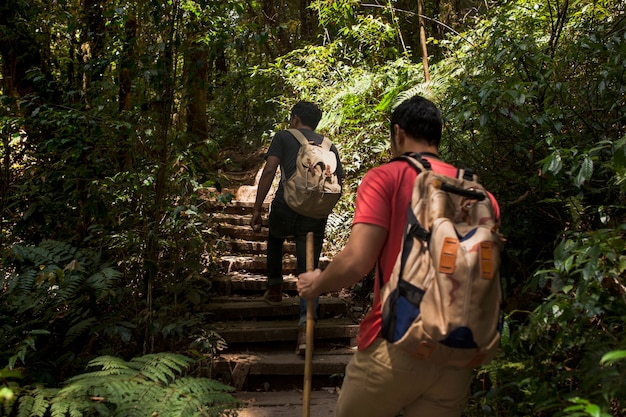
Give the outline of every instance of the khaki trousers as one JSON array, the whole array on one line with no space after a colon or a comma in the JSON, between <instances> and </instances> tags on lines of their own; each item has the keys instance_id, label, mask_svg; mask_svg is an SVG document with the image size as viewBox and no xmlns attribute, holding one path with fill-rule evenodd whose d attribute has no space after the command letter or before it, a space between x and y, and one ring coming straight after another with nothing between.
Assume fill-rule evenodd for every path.
<instances>
[{"instance_id":1,"label":"khaki trousers","mask_svg":"<svg viewBox=\"0 0 626 417\"><path fill-rule=\"evenodd\" d=\"M395 417L402 411L404 417L458 417L462 415L468 396L473 370L447 367L443 367L430 362L413 358L400 349L381 338L377 338L368 348L355 354L347 366L344 380L336 407L336 417Z\"/></svg>"}]
</instances>

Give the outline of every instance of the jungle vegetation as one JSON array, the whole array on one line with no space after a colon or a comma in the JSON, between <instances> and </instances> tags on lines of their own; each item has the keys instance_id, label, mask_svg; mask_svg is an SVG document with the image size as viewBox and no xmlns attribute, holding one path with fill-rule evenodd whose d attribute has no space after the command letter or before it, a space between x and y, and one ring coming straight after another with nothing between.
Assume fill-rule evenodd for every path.
<instances>
[{"instance_id":1,"label":"jungle vegetation","mask_svg":"<svg viewBox=\"0 0 626 417\"><path fill-rule=\"evenodd\" d=\"M199 306L211 302L211 276L218 271L220 240L204 203L208 191L228 205L233 172L257 169L260 159L233 156L258 154L284 124L290 108L297 100L315 101L325 112L319 129L330 135L340 151L347 174L346 191L329 222L327 251L336 252L348 236L355 190L367 169L389 160L389 113L396 103L418 93L438 103L445 117L442 157L452 163L472 167L501 203L503 232L507 239L501 273L506 294L506 323L502 349L497 359L477 372L465 416L626 416L626 3L618 0L421 0L415 1L281 0L7 0L0 4L0 245L2 280L0 307L0 414L27 416L75 416L142 415L137 402L164 415L218 415L236 404L227 387L204 377L203 370L224 345Z\"/></svg>"}]
</instances>

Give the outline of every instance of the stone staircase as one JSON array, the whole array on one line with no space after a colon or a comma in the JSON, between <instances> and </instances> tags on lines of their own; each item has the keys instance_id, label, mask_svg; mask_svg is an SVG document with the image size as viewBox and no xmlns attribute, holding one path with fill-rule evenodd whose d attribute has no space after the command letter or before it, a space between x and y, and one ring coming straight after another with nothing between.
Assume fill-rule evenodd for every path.
<instances>
[{"instance_id":1,"label":"stone staircase","mask_svg":"<svg viewBox=\"0 0 626 417\"><path fill-rule=\"evenodd\" d=\"M238 392L245 396L253 393L290 391L297 393L303 386L304 358L295 354L299 308L296 286L296 275L295 242L287 240L284 246L283 269L283 303L279 306L271 306L264 302L262 296L266 289L265 258L268 214L270 195L264 205L264 222L260 231L253 231L249 224L255 194L254 189L236 192L237 199L228 204L212 202L211 212L222 239L221 274L213 279L213 289L215 293L208 307L215 320L214 328L225 340L228 346L212 366L212 377L235 387ZM334 390L340 386L345 368L354 351L355 341L358 329L358 313L352 313L349 295L333 294L320 297L319 318L314 335L315 345L312 368L312 392ZM327 265L329 259L323 254L320 260L320 267Z\"/></svg>"}]
</instances>

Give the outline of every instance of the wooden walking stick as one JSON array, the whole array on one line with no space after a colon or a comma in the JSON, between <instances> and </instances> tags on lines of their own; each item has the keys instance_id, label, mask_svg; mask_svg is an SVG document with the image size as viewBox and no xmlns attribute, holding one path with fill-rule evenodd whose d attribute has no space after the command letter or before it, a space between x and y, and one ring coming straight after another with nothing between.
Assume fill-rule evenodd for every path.
<instances>
[{"instance_id":1,"label":"wooden walking stick","mask_svg":"<svg viewBox=\"0 0 626 417\"><path fill-rule=\"evenodd\" d=\"M312 373L313 341L314 341L314 300L307 300L306 325L306 339L305 362L304 376L303 393L303 417L310 417L310 408ZM306 271L313 271L314 267L314 232L308 232L306 238Z\"/></svg>"}]
</instances>

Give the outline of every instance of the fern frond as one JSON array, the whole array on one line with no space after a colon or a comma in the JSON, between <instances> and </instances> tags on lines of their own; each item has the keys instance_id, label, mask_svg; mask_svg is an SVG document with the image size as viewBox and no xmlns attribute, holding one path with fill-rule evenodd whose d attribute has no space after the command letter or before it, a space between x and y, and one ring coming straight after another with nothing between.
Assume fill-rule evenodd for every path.
<instances>
[{"instance_id":1,"label":"fern frond","mask_svg":"<svg viewBox=\"0 0 626 417\"><path fill-rule=\"evenodd\" d=\"M150 354L137 358L132 359L130 363L141 364L139 370L141 374L154 381L168 383L171 377L173 379L175 375L174 372L181 372L189 366L193 361L193 360L183 355L170 353L162 354Z\"/></svg>"},{"instance_id":2,"label":"fern frond","mask_svg":"<svg viewBox=\"0 0 626 417\"><path fill-rule=\"evenodd\" d=\"M118 369L128 369L128 365L127 362L120 358L108 355L104 355L93 359L89 362L87 366L88 368L101 367L103 371L106 371Z\"/></svg>"},{"instance_id":3,"label":"fern frond","mask_svg":"<svg viewBox=\"0 0 626 417\"><path fill-rule=\"evenodd\" d=\"M70 327L67 332L65 338L64 342L64 346L68 345L72 342L79 336L90 329L96 322L96 318L91 317L84 320L82 320L75 324Z\"/></svg>"},{"instance_id":4,"label":"fern frond","mask_svg":"<svg viewBox=\"0 0 626 417\"><path fill-rule=\"evenodd\" d=\"M233 392L234 388L212 379L190 377L186 377L175 381L170 385L186 393L203 392Z\"/></svg>"},{"instance_id":5,"label":"fern frond","mask_svg":"<svg viewBox=\"0 0 626 417\"><path fill-rule=\"evenodd\" d=\"M32 390L29 394L20 396L18 410L18 417L44 417L50 405L50 402L47 397L46 392L44 389L37 387Z\"/></svg>"},{"instance_id":6,"label":"fern frond","mask_svg":"<svg viewBox=\"0 0 626 417\"><path fill-rule=\"evenodd\" d=\"M397 107L401 103L406 100L416 95L420 95L429 99L432 99L432 93L430 89L430 83L419 83L408 89L398 94L396 100L394 101L393 108Z\"/></svg>"},{"instance_id":7,"label":"fern frond","mask_svg":"<svg viewBox=\"0 0 626 417\"><path fill-rule=\"evenodd\" d=\"M171 390L170 395L164 398L164 408L173 412L170 416L186 416L190 415L207 416L220 416L224 409L241 407L241 402L228 393L235 390L231 387L213 380L202 378L185 377L174 381L170 386Z\"/></svg>"},{"instance_id":8,"label":"fern frond","mask_svg":"<svg viewBox=\"0 0 626 417\"><path fill-rule=\"evenodd\" d=\"M63 388L46 397L42 389L20 399L19 409L21 417L44 417L48 411L52 417L114 416L119 417L144 417L154 413L162 417L217 417L229 415L241 407L241 403L229 393L235 389L216 381L204 378L182 377L176 375L185 371L194 360L183 355L171 353L158 353L135 358L127 362L121 359L109 356L97 357L89 363L88 368L98 367L95 371L75 376L67 381Z\"/></svg>"},{"instance_id":9,"label":"fern frond","mask_svg":"<svg viewBox=\"0 0 626 417\"><path fill-rule=\"evenodd\" d=\"M35 401L35 398L27 395L22 395L19 400L18 413L18 417L29 417L32 415L31 412L33 405Z\"/></svg>"},{"instance_id":10,"label":"fern frond","mask_svg":"<svg viewBox=\"0 0 626 417\"><path fill-rule=\"evenodd\" d=\"M86 415L103 416L108 416L113 414L107 403L94 396L86 395L77 395L59 392L59 395L52 399L50 409L51 417L81 417L85 417Z\"/></svg>"},{"instance_id":11,"label":"fern frond","mask_svg":"<svg viewBox=\"0 0 626 417\"><path fill-rule=\"evenodd\" d=\"M86 279L87 283L96 293L98 299L107 294L109 290L113 285L121 276L120 272L110 267L103 267L103 268Z\"/></svg>"},{"instance_id":12,"label":"fern frond","mask_svg":"<svg viewBox=\"0 0 626 417\"><path fill-rule=\"evenodd\" d=\"M77 251L77 249L73 247L68 243L59 241L46 239L41 242L39 246L43 249L48 250L48 256L49 260L58 265L63 264L67 262L72 259Z\"/></svg>"},{"instance_id":13,"label":"fern frond","mask_svg":"<svg viewBox=\"0 0 626 417\"><path fill-rule=\"evenodd\" d=\"M84 283L85 281L83 276L73 273L65 275L63 282L58 284L58 289L56 290L56 294L59 300L64 301L70 301L78 297L81 292L82 292Z\"/></svg>"},{"instance_id":14,"label":"fern frond","mask_svg":"<svg viewBox=\"0 0 626 417\"><path fill-rule=\"evenodd\" d=\"M7 292L14 292L18 295L28 292L34 287L39 273L39 271L34 269L30 269L19 275L19 277L16 275L12 276L8 281Z\"/></svg>"},{"instance_id":15,"label":"fern frond","mask_svg":"<svg viewBox=\"0 0 626 417\"><path fill-rule=\"evenodd\" d=\"M51 417L66 417L69 413L71 416L70 408L69 404L68 404L64 402L58 402L58 401L52 403L50 409Z\"/></svg>"}]
</instances>

